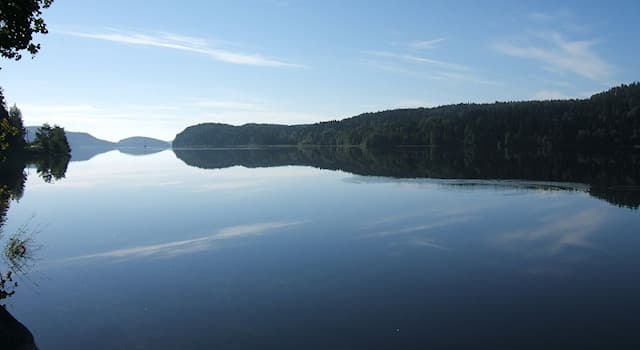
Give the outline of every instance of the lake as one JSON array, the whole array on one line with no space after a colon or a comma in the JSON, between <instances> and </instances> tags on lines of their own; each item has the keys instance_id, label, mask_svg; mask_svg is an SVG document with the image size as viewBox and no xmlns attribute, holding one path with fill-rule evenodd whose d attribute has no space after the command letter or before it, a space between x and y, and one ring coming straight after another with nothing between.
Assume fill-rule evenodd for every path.
<instances>
[{"instance_id":1,"label":"lake","mask_svg":"<svg viewBox=\"0 0 640 350\"><path fill-rule=\"evenodd\" d=\"M48 184L30 168L22 198L10 204L4 229L5 235L23 229L32 240L33 258L18 277L14 295L3 300L11 314L31 331L40 349L312 349L441 348L632 348L640 346L640 231L638 155L567 155L449 154L429 149L406 149L372 155L359 149L289 149L170 150L146 155L130 155L112 151L70 163L64 178Z\"/></svg>"}]
</instances>

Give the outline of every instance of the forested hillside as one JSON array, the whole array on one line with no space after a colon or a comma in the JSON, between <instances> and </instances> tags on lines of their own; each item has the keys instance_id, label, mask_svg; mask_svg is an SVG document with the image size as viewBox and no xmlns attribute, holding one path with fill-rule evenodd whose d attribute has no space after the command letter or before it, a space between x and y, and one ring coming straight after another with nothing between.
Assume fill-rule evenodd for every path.
<instances>
[{"instance_id":1,"label":"forested hillside","mask_svg":"<svg viewBox=\"0 0 640 350\"><path fill-rule=\"evenodd\" d=\"M501 148L536 148L546 150L561 147L640 147L640 84L635 83L630 85L623 85L583 100L531 101L523 102L498 102L491 104L460 104L431 108L401 109L369 113L342 120L303 125L248 124L240 126L212 123L201 124L189 127L175 137L173 144L174 148L196 148L255 145L319 145L379 147L421 145L465 145Z\"/></svg>"}]
</instances>

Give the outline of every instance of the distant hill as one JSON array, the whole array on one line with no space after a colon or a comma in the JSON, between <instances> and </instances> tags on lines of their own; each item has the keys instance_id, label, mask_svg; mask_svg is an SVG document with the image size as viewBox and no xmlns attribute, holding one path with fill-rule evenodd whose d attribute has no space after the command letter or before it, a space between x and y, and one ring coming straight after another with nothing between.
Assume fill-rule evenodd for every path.
<instances>
[{"instance_id":1,"label":"distant hill","mask_svg":"<svg viewBox=\"0 0 640 350\"><path fill-rule=\"evenodd\" d=\"M116 143L97 138L90 134L85 132L81 132L65 131L72 153L72 161L79 161L88 160L99 154L118 149L122 153L133 155L142 155L154 153L163 150L167 149L172 145L168 142L152 138L137 136L123 139ZM35 137L35 133L39 126L29 126L25 128L27 132L25 137L27 141L32 141Z\"/></svg>"},{"instance_id":2,"label":"distant hill","mask_svg":"<svg viewBox=\"0 0 640 350\"><path fill-rule=\"evenodd\" d=\"M79 132L65 131L66 136L70 146L72 150L80 148L90 148L109 149L113 149L116 147L116 143L115 143L97 138L88 133L84 132ZM39 126L26 126L26 132L27 130L26 137L27 141L31 141L35 139L35 134Z\"/></svg>"},{"instance_id":3,"label":"distant hill","mask_svg":"<svg viewBox=\"0 0 640 350\"><path fill-rule=\"evenodd\" d=\"M640 148L640 83L616 87L587 99L542 101L504 102L480 104L459 104L428 108L401 109L367 113L341 120L302 125L249 124L239 126L211 123L190 126L177 135L173 143L173 148L197 148L238 147L256 145L315 145L384 147L427 145L432 146L463 146L468 149L479 148L498 150L509 149L539 149L545 152L570 147L601 148L605 147Z\"/></svg>"},{"instance_id":4,"label":"distant hill","mask_svg":"<svg viewBox=\"0 0 640 350\"><path fill-rule=\"evenodd\" d=\"M170 143L165 141L147 137L141 137L137 136L120 140L117 144L117 149L125 148L129 149L133 148L138 149L150 149L159 150L166 149L170 147Z\"/></svg>"}]
</instances>

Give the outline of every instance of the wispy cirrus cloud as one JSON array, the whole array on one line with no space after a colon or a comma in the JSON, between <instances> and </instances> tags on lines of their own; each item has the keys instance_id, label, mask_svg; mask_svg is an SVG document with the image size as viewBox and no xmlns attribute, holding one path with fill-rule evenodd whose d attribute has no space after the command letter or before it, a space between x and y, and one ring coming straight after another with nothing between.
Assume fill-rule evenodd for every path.
<instances>
[{"instance_id":1,"label":"wispy cirrus cloud","mask_svg":"<svg viewBox=\"0 0 640 350\"><path fill-rule=\"evenodd\" d=\"M529 60L539 62L545 70L556 72L574 74L595 81L604 82L611 78L612 67L595 51L595 40L581 40L569 39L559 32L550 31L548 32L531 32L515 40L504 40L493 44L494 49L506 55Z\"/></svg>"},{"instance_id":2,"label":"wispy cirrus cloud","mask_svg":"<svg viewBox=\"0 0 640 350\"><path fill-rule=\"evenodd\" d=\"M367 59L362 61L370 67L380 70L390 72L401 74L416 78L426 79L440 81L459 81L483 85L500 85L500 83L492 80L482 78L470 71L459 71L443 69L420 69L420 67L412 67L408 68L404 65L397 62L385 61L377 59Z\"/></svg>"},{"instance_id":3,"label":"wispy cirrus cloud","mask_svg":"<svg viewBox=\"0 0 640 350\"><path fill-rule=\"evenodd\" d=\"M147 33L120 31L113 30L104 32L92 32L70 31L63 32L64 34L77 37L140 46L156 47L190 52L205 55L217 61L234 64L255 66L272 67L304 67L303 65L263 56L259 54L244 53L222 48L212 45L210 41L202 38L198 38L167 33Z\"/></svg>"},{"instance_id":4,"label":"wispy cirrus cloud","mask_svg":"<svg viewBox=\"0 0 640 350\"><path fill-rule=\"evenodd\" d=\"M529 19L536 21L543 22L547 22L563 20L570 20L573 16L573 12L566 10L559 9L561 10L543 11L535 11L528 13Z\"/></svg>"},{"instance_id":5,"label":"wispy cirrus cloud","mask_svg":"<svg viewBox=\"0 0 640 350\"><path fill-rule=\"evenodd\" d=\"M417 40L410 42L408 46L415 49L432 49L436 47L444 41L445 41L445 38L435 38L437 39L423 40Z\"/></svg>"},{"instance_id":6,"label":"wispy cirrus cloud","mask_svg":"<svg viewBox=\"0 0 640 350\"><path fill-rule=\"evenodd\" d=\"M400 53L396 53L384 51L366 51L366 53L370 55L384 58L388 58L422 64L426 64L446 69L449 69L459 71L471 71L470 67L460 64L449 62L433 59L426 57L408 54Z\"/></svg>"},{"instance_id":7,"label":"wispy cirrus cloud","mask_svg":"<svg viewBox=\"0 0 640 350\"><path fill-rule=\"evenodd\" d=\"M215 109L222 110L230 110L253 111L262 111L266 110L265 106L258 103L242 101L232 100L200 100L195 103L197 106Z\"/></svg>"},{"instance_id":8,"label":"wispy cirrus cloud","mask_svg":"<svg viewBox=\"0 0 640 350\"><path fill-rule=\"evenodd\" d=\"M499 85L499 83L479 77L470 66L463 64L446 60L437 59L416 54L415 51L405 52L396 52L380 50L361 51L368 56L364 61L369 66L381 70L403 74L416 78L422 78L440 81L453 81L471 83L485 85ZM402 46L414 49L430 49L435 47L445 41L444 37L428 40L411 42Z\"/></svg>"},{"instance_id":9,"label":"wispy cirrus cloud","mask_svg":"<svg viewBox=\"0 0 640 350\"><path fill-rule=\"evenodd\" d=\"M534 94L533 99L538 100L560 100L569 99L573 97L559 91L551 90L540 90Z\"/></svg>"}]
</instances>

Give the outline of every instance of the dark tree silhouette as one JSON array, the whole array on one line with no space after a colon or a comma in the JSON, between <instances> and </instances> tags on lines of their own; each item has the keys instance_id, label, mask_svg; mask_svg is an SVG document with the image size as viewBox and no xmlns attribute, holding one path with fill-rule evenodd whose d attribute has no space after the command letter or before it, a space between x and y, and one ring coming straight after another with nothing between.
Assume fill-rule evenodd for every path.
<instances>
[{"instance_id":1,"label":"dark tree silhouette","mask_svg":"<svg viewBox=\"0 0 640 350\"><path fill-rule=\"evenodd\" d=\"M32 42L34 34L44 34L48 33L46 25L42 16L42 9L48 8L53 2L53 0L2 0L0 3L0 55L6 58L17 60L22 58L21 51L26 50L33 56L40 50L40 44Z\"/></svg>"},{"instance_id":2,"label":"dark tree silhouette","mask_svg":"<svg viewBox=\"0 0 640 350\"><path fill-rule=\"evenodd\" d=\"M22 115L19 109L14 106L8 111L6 107L1 87L0 90L0 161L4 161L8 154L18 153L24 150L25 143L24 140L24 133L25 131L22 120Z\"/></svg>"},{"instance_id":3,"label":"dark tree silhouette","mask_svg":"<svg viewBox=\"0 0 640 350\"><path fill-rule=\"evenodd\" d=\"M33 150L38 153L52 156L69 155L71 150L63 128L58 126L51 127L50 125L45 123L36 132L35 139L31 146Z\"/></svg>"},{"instance_id":4,"label":"dark tree silhouette","mask_svg":"<svg viewBox=\"0 0 640 350\"><path fill-rule=\"evenodd\" d=\"M22 57L21 51L27 50L33 57L40 50L40 44L33 42L33 34L46 34L48 31L42 15L42 10L51 6L54 0L0 0L0 56L19 61ZM13 125L9 111L7 111L1 87L0 90L0 161L5 161L7 153L14 151L22 151L24 147L23 135L24 131L21 122L21 115L19 115L20 126Z\"/></svg>"}]
</instances>

